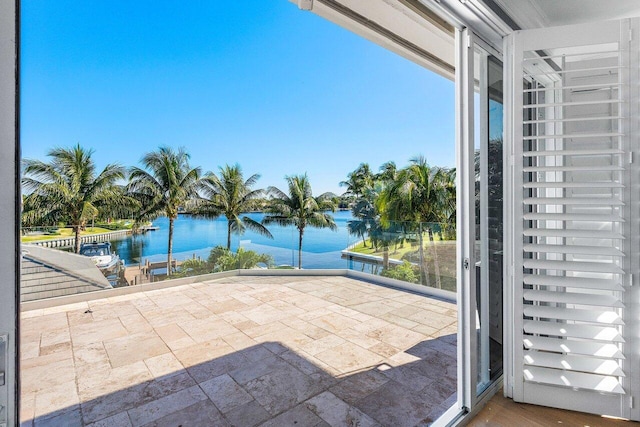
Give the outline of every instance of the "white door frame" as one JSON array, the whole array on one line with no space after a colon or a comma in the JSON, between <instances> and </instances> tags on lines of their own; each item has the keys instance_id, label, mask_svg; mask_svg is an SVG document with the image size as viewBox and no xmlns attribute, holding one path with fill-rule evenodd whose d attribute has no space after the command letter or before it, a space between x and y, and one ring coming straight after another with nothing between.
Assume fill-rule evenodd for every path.
<instances>
[{"instance_id":1,"label":"white door frame","mask_svg":"<svg viewBox=\"0 0 640 427\"><path fill-rule=\"evenodd\" d=\"M17 255L20 249L18 237L19 233L18 216L20 192L19 183L18 112L17 106L18 90L18 26L19 8L18 1L0 1L0 165L0 180L3 184L0 188L0 269L2 276L0 283L0 342L0 362L0 381L2 372L6 373L4 385L0 385L0 426L9 426L18 425L18 359L17 320L19 291L19 259Z\"/></svg>"}]
</instances>

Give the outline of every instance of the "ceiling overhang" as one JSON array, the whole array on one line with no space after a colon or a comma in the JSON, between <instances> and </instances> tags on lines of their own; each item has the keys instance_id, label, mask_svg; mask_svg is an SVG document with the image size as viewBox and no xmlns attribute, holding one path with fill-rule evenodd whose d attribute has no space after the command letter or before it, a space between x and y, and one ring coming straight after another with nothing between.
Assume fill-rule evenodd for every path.
<instances>
[{"instance_id":1,"label":"ceiling overhang","mask_svg":"<svg viewBox=\"0 0 640 427\"><path fill-rule=\"evenodd\" d=\"M453 80L455 73L455 28L417 0L290 0L302 9L309 10L406 58L446 78Z\"/></svg>"}]
</instances>

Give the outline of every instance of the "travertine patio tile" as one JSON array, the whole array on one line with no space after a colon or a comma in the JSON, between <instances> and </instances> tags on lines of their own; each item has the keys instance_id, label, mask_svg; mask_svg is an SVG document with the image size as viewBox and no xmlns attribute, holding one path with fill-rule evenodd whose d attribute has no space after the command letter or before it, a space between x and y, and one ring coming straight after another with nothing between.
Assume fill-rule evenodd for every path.
<instances>
[{"instance_id":1,"label":"travertine patio tile","mask_svg":"<svg viewBox=\"0 0 640 427\"><path fill-rule=\"evenodd\" d=\"M224 374L199 384L200 386L215 405L222 413L226 413L242 405L252 401L253 397L249 394L228 375Z\"/></svg>"},{"instance_id":2,"label":"travertine patio tile","mask_svg":"<svg viewBox=\"0 0 640 427\"><path fill-rule=\"evenodd\" d=\"M314 340L303 333L290 328L286 328L279 331L272 332L256 337L255 340L260 343L277 342L281 343L286 346L294 348L302 348Z\"/></svg>"},{"instance_id":3,"label":"travertine patio tile","mask_svg":"<svg viewBox=\"0 0 640 427\"><path fill-rule=\"evenodd\" d=\"M383 358L377 354L349 342L347 342L315 355L316 358L322 361L344 373L372 367L381 362Z\"/></svg>"},{"instance_id":4,"label":"travertine patio tile","mask_svg":"<svg viewBox=\"0 0 640 427\"><path fill-rule=\"evenodd\" d=\"M439 330L431 326L422 324L418 324L418 325L412 328L410 328L414 331L422 334L429 337L434 337L434 335L438 333Z\"/></svg>"},{"instance_id":5,"label":"travertine patio tile","mask_svg":"<svg viewBox=\"0 0 640 427\"><path fill-rule=\"evenodd\" d=\"M32 339L28 337L21 333L20 358L22 360L31 359L39 356L40 352L40 342L39 337L36 339Z\"/></svg>"},{"instance_id":6,"label":"travertine patio tile","mask_svg":"<svg viewBox=\"0 0 640 427\"><path fill-rule=\"evenodd\" d=\"M405 427L412 427L416 425L428 416L436 402L431 402L425 399L423 395L411 391L394 381L389 381L379 389L360 400L356 405L362 411L372 416L384 426Z\"/></svg>"},{"instance_id":7,"label":"travertine patio tile","mask_svg":"<svg viewBox=\"0 0 640 427\"><path fill-rule=\"evenodd\" d=\"M156 378L157 378L178 372L184 369L183 365L178 360L173 353L166 353L161 355L152 357L144 360L144 362L151 373Z\"/></svg>"},{"instance_id":8,"label":"travertine patio tile","mask_svg":"<svg viewBox=\"0 0 640 427\"><path fill-rule=\"evenodd\" d=\"M352 328L348 328L335 332L336 335L346 340L367 349L382 343L380 341L367 335Z\"/></svg>"},{"instance_id":9,"label":"travertine patio tile","mask_svg":"<svg viewBox=\"0 0 640 427\"><path fill-rule=\"evenodd\" d=\"M260 305L252 308L248 310L241 311L241 313L250 320L260 325L264 325L281 320L290 316L286 313L266 303Z\"/></svg>"},{"instance_id":10,"label":"travertine patio tile","mask_svg":"<svg viewBox=\"0 0 640 427\"><path fill-rule=\"evenodd\" d=\"M309 376L304 374L289 364L286 364L281 367L265 375L259 377L250 381L244 385L245 389L272 415L276 415L293 407L312 396L322 391L322 385Z\"/></svg>"},{"instance_id":11,"label":"travertine patio tile","mask_svg":"<svg viewBox=\"0 0 640 427\"><path fill-rule=\"evenodd\" d=\"M229 375L239 384L244 385L248 382L279 369L284 369L292 367L278 356L272 355L261 360L260 363L249 364L239 367L236 369L229 372Z\"/></svg>"},{"instance_id":12,"label":"travertine patio tile","mask_svg":"<svg viewBox=\"0 0 640 427\"><path fill-rule=\"evenodd\" d=\"M113 318L102 321L96 321L71 327L71 338L73 346L82 346L100 341L104 341L127 336L128 332L118 318Z\"/></svg>"},{"instance_id":13,"label":"travertine patio tile","mask_svg":"<svg viewBox=\"0 0 640 427\"><path fill-rule=\"evenodd\" d=\"M156 332L165 343L174 351L181 348L187 347L196 343L182 328L181 328L176 324L169 324L162 326L154 328Z\"/></svg>"},{"instance_id":14,"label":"travertine patio tile","mask_svg":"<svg viewBox=\"0 0 640 427\"><path fill-rule=\"evenodd\" d=\"M97 300L86 303L30 312L23 315L23 361L22 420L26 425L41 411L33 427L41 425L143 426L227 426L278 425L314 426L341 425L408 425L413 421L427 425L455 401L456 377L456 305L344 277L251 277L243 276Z\"/></svg>"},{"instance_id":15,"label":"travertine patio tile","mask_svg":"<svg viewBox=\"0 0 640 427\"><path fill-rule=\"evenodd\" d=\"M46 346L40 346L40 356L44 356L56 353L66 353L71 350L71 343L70 341L64 342L57 344Z\"/></svg>"},{"instance_id":16,"label":"travertine patio tile","mask_svg":"<svg viewBox=\"0 0 640 427\"><path fill-rule=\"evenodd\" d=\"M140 309L141 313L154 328L157 328L166 325L195 320L194 316L186 310L181 308L173 309L165 309L158 307L156 308L146 310Z\"/></svg>"},{"instance_id":17,"label":"travertine patio tile","mask_svg":"<svg viewBox=\"0 0 640 427\"><path fill-rule=\"evenodd\" d=\"M81 403L83 418L86 423L94 422L116 414L125 411L138 407L196 385L189 375L185 372L139 383L129 383L121 384L120 388L112 392L88 399L83 398Z\"/></svg>"},{"instance_id":18,"label":"travertine patio tile","mask_svg":"<svg viewBox=\"0 0 640 427\"><path fill-rule=\"evenodd\" d=\"M272 416L256 401L254 399L253 401L238 407L226 414L225 416L232 426L253 427L259 425Z\"/></svg>"},{"instance_id":19,"label":"travertine patio tile","mask_svg":"<svg viewBox=\"0 0 640 427\"><path fill-rule=\"evenodd\" d=\"M136 313L124 315L119 316L121 322L130 334L154 331L152 326L136 309Z\"/></svg>"},{"instance_id":20,"label":"travertine patio tile","mask_svg":"<svg viewBox=\"0 0 640 427\"><path fill-rule=\"evenodd\" d=\"M201 383L211 379L243 367L250 363L246 356L240 352L234 352L229 354L212 359L195 365L188 368L188 371L191 376L196 382Z\"/></svg>"},{"instance_id":21,"label":"travertine patio tile","mask_svg":"<svg viewBox=\"0 0 640 427\"><path fill-rule=\"evenodd\" d=\"M375 420L365 414L359 409L349 405L330 392L325 392L305 402L305 406L311 411L326 421L329 425L338 426L356 425L360 427L366 427L381 426Z\"/></svg>"},{"instance_id":22,"label":"travertine patio tile","mask_svg":"<svg viewBox=\"0 0 640 427\"><path fill-rule=\"evenodd\" d=\"M63 343L70 343L71 338L68 326L63 328L51 330L51 329L43 331L41 335L40 344L41 347L45 347Z\"/></svg>"},{"instance_id":23,"label":"travertine patio tile","mask_svg":"<svg viewBox=\"0 0 640 427\"><path fill-rule=\"evenodd\" d=\"M257 342L242 332L238 332L236 333L223 336L223 340L236 350L242 350L257 344Z\"/></svg>"},{"instance_id":24,"label":"travertine patio tile","mask_svg":"<svg viewBox=\"0 0 640 427\"><path fill-rule=\"evenodd\" d=\"M332 311L328 309L328 306L324 306L326 307L323 307L312 310L309 311L304 314L297 316L301 319L310 322L313 320L325 315L329 315L334 313Z\"/></svg>"},{"instance_id":25,"label":"travertine patio tile","mask_svg":"<svg viewBox=\"0 0 640 427\"><path fill-rule=\"evenodd\" d=\"M220 315L224 313L231 312L235 312L248 309L251 306L233 297L229 297L222 301L205 301L204 304L212 313Z\"/></svg>"},{"instance_id":26,"label":"travertine patio tile","mask_svg":"<svg viewBox=\"0 0 640 427\"><path fill-rule=\"evenodd\" d=\"M324 329L332 333L358 325L361 322L335 312L330 313L311 320L308 322L314 325Z\"/></svg>"},{"instance_id":27,"label":"travertine patio tile","mask_svg":"<svg viewBox=\"0 0 640 427\"><path fill-rule=\"evenodd\" d=\"M114 318L139 314L138 309L128 301L127 302L111 303L103 305L90 304L92 313L90 314L95 321L102 321Z\"/></svg>"},{"instance_id":28,"label":"travertine patio tile","mask_svg":"<svg viewBox=\"0 0 640 427\"><path fill-rule=\"evenodd\" d=\"M242 314L238 312L234 311L226 311L226 312L219 314L219 317L227 322L232 325L234 325L242 323L248 321L249 319Z\"/></svg>"},{"instance_id":29,"label":"travertine patio tile","mask_svg":"<svg viewBox=\"0 0 640 427\"><path fill-rule=\"evenodd\" d=\"M407 348L428 338L421 334L410 330L398 327L394 325L389 325L365 334L368 336L398 348Z\"/></svg>"},{"instance_id":30,"label":"travertine patio tile","mask_svg":"<svg viewBox=\"0 0 640 427\"><path fill-rule=\"evenodd\" d=\"M50 314L62 313L70 311L79 310L86 310L88 307L87 302L80 302L76 303L68 304L57 306L49 307L43 309L43 315L46 316Z\"/></svg>"},{"instance_id":31,"label":"travertine patio tile","mask_svg":"<svg viewBox=\"0 0 640 427\"><path fill-rule=\"evenodd\" d=\"M127 412L122 412L120 413L88 425L85 427L132 427L132 424L130 420L129 416Z\"/></svg>"},{"instance_id":32,"label":"travertine patio tile","mask_svg":"<svg viewBox=\"0 0 640 427\"><path fill-rule=\"evenodd\" d=\"M237 325L238 329L242 330L245 334L254 339L260 336L272 333L277 333L286 329L293 331L293 329L286 326L282 323L277 321L272 323L264 325L259 325L247 328L243 328L241 324Z\"/></svg>"},{"instance_id":33,"label":"travertine patio tile","mask_svg":"<svg viewBox=\"0 0 640 427\"><path fill-rule=\"evenodd\" d=\"M315 355L322 352L330 349L342 344L347 340L336 335L330 334L320 339L313 341L304 346L304 351L311 355Z\"/></svg>"},{"instance_id":34,"label":"travertine patio tile","mask_svg":"<svg viewBox=\"0 0 640 427\"><path fill-rule=\"evenodd\" d=\"M21 390L20 403L20 415L21 427L23 422L30 421L33 425L33 420L35 416L35 402L36 392L26 392L23 390Z\"/></svg>"},{"instance_id":35,"label":"travertine patio tile","mask_svg":"<svg viewBox=\"0 0 640 427\"><path fill-rule=\"evenodd\" d=\"M112 340L103 342L111 364L114 368L130 364L134 362L146 359L163 354L168 353L169 349L158 335L154 333L149 333L135 334Z\"/></svg>"},{"instance_id":36,"label":"travertine patio tile","mask_svg":"<svg viewBox=\"0 0 640 427\"><path fill-rule=\"evenodd\" d=\"M80 402L77 391L75 380L48 386L42 388L36 393L35 400L35 418L53 413L61 409L72 407L79 404Z\"/></svg>"},{"instance_id":37,"label":"travertine patio tile","mask_svg":"<svg viewBox=\"0 0 640 427\"><path fill-rule=\"evenodd\" d=\"M178 323L179 326L192 338L197 342L204 342L216 339L221 337L239 332L240 331L222 319L216 318L207 318L205 319L196 319Z\"/></svg>"},{"instance_id":38,"label":"travertine patio tile","mask_svg":"<svg viewBox=\"0 0 640 427\"><path fill-rule=\"evenodd\" d=\"M34 419L34 424L36 427L82 426L82 419L80 405L74 405L72 406L68 406L50 413L45 414Z\"/></svg>"},{"instance_id":39,"label":"travertine patio tile","mask_svg":"<svg viewBox=\"0 0 640 427\"><path fill-rule=\"evenodd\" d=\"M141 384L145 382L150 381L153 377L144 362L141 361L118 368L90 371L83 375L77 376L77 383L80 397L84 401L109 394L132 385Z\"/></svg>"},{"instance_id":40,"label":"travertine patio tile","mask_svg":"<svg viewBox=\"0 0 640 427\"><path fill-rule=\"evenodd\" d=\"M43 330L56 330L66 328L70 325L68 325L67 317L65 312L58 312L60 313L49 314L41 316L25 319L21 323L21 331L25 333L34 332L40 332Z\"/></svg>"},{"instance_id":41,"label":"travertine patio tile","mask_svg":"<svg viewBox=\"0 0 640 427\"><path fill-rule=\"evenodd\" d=\"M303 403L272 419L261 425L261 427L273 427L294 426L317 427L329 426L327 423L307 408Z\"/></svg>"},{"instance_id":42,"label":"travertine patio tile","mask_svg":"<svg viewBox=\"0 0 640 427\"><path fill-rule=\"evenodd\" d=\"M102 342L98 342L75 348L73 354L73 358L77 376L84 378L94 372L110 370L111 366L107 353Z\"/></svg>"},{"instance_id":43,"label":"travertine patio tile","mask_svg":"<svg viewBox=\"0 0 640 427\"><path fill-rule=\"evenodd\" d=\"M387 321L392 324L408 329L411 329L419 325L419 323L409 319L400 315L392 314L392 312L382 314L379 318Z\"/></svg>"},{"instance_id":44,"label":"travertine patio tile","mask_svg":"<svg viewBox=\"0 0 640 427\"><path fill-rule=\"evenodd\" d=\"M377 370L368 370L370 371L361 372L344 379L330 389L333 394L347 403L353 405L359 400L377 390L389 381L390 379Z\"/></svg>"},{"instance_id":45,"label":"travertine patio tile","mask_svg":"<svg viewBox=\"0 0 640 427\"><path fill-rule=\"evenodd\" d=\"M21 372L21 388L26 392L34 392L75 381L76 375L72 358L62 360L29 367L22 367Z\"/></svg>"},{"instance_id":46,"label":"travertine patio tile","mask_svg":"<svg viewBox=\"0 0 640 427\"><path fill-rule=\"evenodd\" d=\"M233 353L235 350L222 339L218 339L201 343L197 343L188 347L182 348L174 351L175 355L182 364L186 367L190 367L227 354Z\"/></svg>"},{"instance_id":47,"label":"travertine patio tile","mask_svg":"<svg viewBox=\"0 0 640 427\"><path fill-rule=\"evenodd\" d=\"M368 350L378 354L384 358L389 358L400 352L397 348L383 342L381 342L373 346L369 347L368 346Z\"/></svg>"},{"instance_id":48,"label":"travertine patio tile","mask_svg":"<svg viewBox=\"0 0 640 427\"><path fill-rule=\"evenodd\" d=\"M211 401L207 399L198 402L192 405L174 412L145 425L144 427L174 427L178 426L187 427L202 427L206 426L225 427L230 427L229 423L223 416Z\"/></svg>"},{"instance_id":49,"label":"travertine patio tile","mask_svg":"<svg viewBox=\"0 0 640 427\"><path fill-rule=\"evenodd\" d=\"M275 354L279 354L287 350L284 346L279 346L283 348L282 350L274 348L276 346L270 345L275 343L262 343L264 344L254 346L241 351L239 352L246 357L249 362L257 362L264 359L271 357Z\"/></svg>"},{"instance_id":50,"label":"travertine patio tile","mask_svg":"<svg viewBox=\"0 0 640 427\"><path fill-rule=\"evenodd\" d=\"M145 404L136 407L128 411L133 426L136 427L144 425L157 420L176 411L186 408L198 402L206 399L206 396L198 386L193 386Z\"/></svg>"},{"instance_id":51,"label":"travertine patio tile","mask_svg":"<svg viewBox=\"0 0 640 427\"><path fill-rule=\"evenodd\" d=\"M353 329L360 332L365 333L371 332L381 328L389 326L389 324L387 321L375 318L371 319L354 326L353 325Z\"/></svg>"}]
</instances>

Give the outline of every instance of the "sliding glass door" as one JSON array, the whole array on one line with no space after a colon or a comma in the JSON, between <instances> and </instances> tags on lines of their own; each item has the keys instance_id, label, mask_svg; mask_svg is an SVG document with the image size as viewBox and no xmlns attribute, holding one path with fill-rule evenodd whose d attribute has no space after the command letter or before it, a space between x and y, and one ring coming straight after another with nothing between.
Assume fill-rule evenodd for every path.
<instances>
[{"instance_id":1,"label":"sliding glass door","mask_svg":"<svg viewBox=\"0 0 640 427\"><path fill-rule=\"evenodd\" d=\"M460 33L459 108L459 154L458 159L459 193L460 257L460 295L461 324L465 330L460 333L460 352L463 406L471 409L502 373L503 349L503 137L503 66L498 54L474 39L473 33L463 29Z\"/></svg>"}]
</instances>

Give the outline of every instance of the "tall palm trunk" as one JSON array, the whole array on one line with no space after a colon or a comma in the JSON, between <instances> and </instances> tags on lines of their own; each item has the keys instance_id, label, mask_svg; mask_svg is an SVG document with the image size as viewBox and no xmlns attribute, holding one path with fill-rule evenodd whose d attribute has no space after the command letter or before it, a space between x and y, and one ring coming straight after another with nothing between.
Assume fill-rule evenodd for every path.
<instances>
[{"instance_id":1,"label":"tall palm trunk","mask_svg":"<svg viewBox=\"0 0 640 427\"><path fill-rule=\"evenodd\" d=\"M428 266L425 257L424 252L424 248L422 224L420 222L419 227L419 251L420 263L421 283L429 287L430 285L430 281L428 271Z\"/></svg>"},{"instance_id":2,"label":"tall palm trunk","mask_svg":"<svg viewBox=\"0 0 640 427\"><path fill-rule=\"evenodd\" d=\"M75 245L74 243L75 249L75 253L79 253L80 251L81 242L80 241L80 225L74 225L73 228L75 236Z\"/></svg>"},{"instance_id":3,"label":"tall palm trunk","mask_svg":"<svg viewBox=\"0 0 640 427\"><path fill-rule=\"evenodd\" d=\"M301 269L302 255L302 245L303 239L304 229L299 229L299 244L298 263L298 269Z\"/></svg>"},{"instance_id":4,"label":"tall palm trunk","mask_svg":"<svg viewBox=\"0 0 640 427\"><path fill-rule=\"evenodd\" d=\"M434 273L436 277L436 287L440 289L442 288L440 276L440 273L438 257L432 228L430 227L428 230L430 243L433 253L434 269Z\"/></svg>"},{"instance_id":5,"label":"tall palm trunk","mask_svg":"<svg viewBox=\"0 0 640 427\"><path fill-rule=\"evenodd\" d=\"M173 242L174 222L174 218L169 218L169 226L168 245L167 268L167 276L171 276L172 254Z\"/></svg>"},{"instance_id":6,"label":"tall palm trunk","mask_svg":"<svg viewBox=\"0 0 640 427\"><path fill-rule=\"evenodd\" d=\"M227 250L230 250L231 246L231 241L232 225L231 220L228 218L227 217L228 223L228 227L227 225L228 230L227 237Z\"/></svg>"},{"instance_id":7,"label":"tall palm trunk","mask_svg":"<svg viewBox=\"0 0 640 427\"><path fill-rule=\"evenodd\" d=\"M387 243L385 243L383 247L383 268L384 270L388 270L389 268L389 247Z\"/></svg>"}]
</instances>

